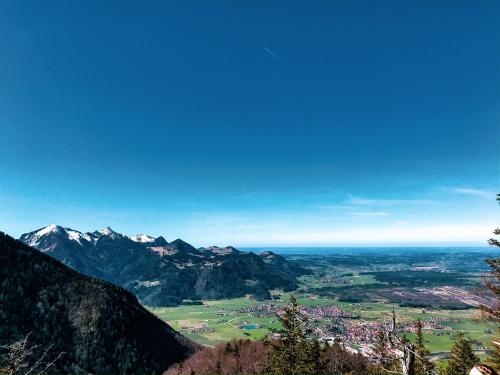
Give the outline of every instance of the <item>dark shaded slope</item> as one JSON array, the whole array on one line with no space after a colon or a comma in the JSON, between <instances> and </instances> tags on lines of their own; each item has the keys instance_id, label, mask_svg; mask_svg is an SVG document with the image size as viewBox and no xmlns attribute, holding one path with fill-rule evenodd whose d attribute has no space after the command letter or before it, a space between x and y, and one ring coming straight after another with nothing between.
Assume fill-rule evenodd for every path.
<instances>
[{"instance_id":1,"label":"dark shaded slope","mask_svg":"<svg viewBox=\"0 0 500 375\"><path fill-rule=\"evenodd\" d=\"M186 242L178 239L169 243L162 237L154 238L147 236L151 241L142 243L115 232L109 228L99 231L84 233L54 225L21 235L21 240L82 273L109 281L126 288L136 295L143 304L154 307L179 305L185 300L232 298L248 295L261 299L269 298L271 289L280 289L291 291L297 287L297 277L308 272L275 253L265 252L259 255L240 251L232 247L219 248L215 246L197 249Z\"/></svg>"},{"instance_id":2,"label":"dark shaded slope","mask_svg":"<svg viewBox=\"0 0 500 375\"><path fill-rule=\"evenodd\" d=\"M131 293L110 283L85 276L72 270L50 257L0 232L0 344L10 343L31 332L30 342L45 347L52 345L48 358L55 358L61 351L66 353L56 364L56 370L65 373L124 374L145 374L160 373L170 365L184 359L193 348L193 344L142 307Z\"/></svg>"}]
</instances>

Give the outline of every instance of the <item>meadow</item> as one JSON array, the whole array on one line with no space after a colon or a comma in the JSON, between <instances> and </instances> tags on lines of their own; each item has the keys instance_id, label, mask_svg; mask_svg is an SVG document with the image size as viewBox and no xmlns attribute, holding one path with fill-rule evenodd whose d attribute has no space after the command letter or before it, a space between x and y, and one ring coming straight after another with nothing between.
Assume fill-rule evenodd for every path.
<instances>
[{"instance_id":1,"label":"meadow","mask_svg":"<svg viewBox=\"0 0 500 375\"><path fill-rule=\"evenodd\" d=\"M172 327L198 343L211 346L237 338L263 339L272 331L281 328L275 317L255 317L240 310L260 303L244 298L228 300L218 301L205 301L203 305L150 309L153 313L169 323ZM442 323L453 330L440 335L428 333L423 334L432 353L448 352L453 343L454 332L463 331L473 342L474 348L479 350L489 345L495 331L494 324L483 321L476 309L458 310L444 310L429 312L416 308L402 308L394 304L386 304L367 302L359 304L344 303L329 299L310 296L298 296L298 302L303 306L337 306L346 311L350 311L356 314L358 319L369 322L380 321L388 321L394 308L398 319L401 323L420 319L425 320L433 317L457 319L452 323ZM409 338L413 338L414 333L406 333ZM282 300L273 303L284 304Z\"/></svg>"},{"instance_id":2,"label":"meadow","mask_svg":"<svg viewBox=\"0 0 500 375\"><path fill-rule=\"evenodd\" d=\"M349 346L358 349L367 343L366 338L390 320L394 308L402 333L413 339L412 327L418 319L429 323L424 335L428 347L436 357L450 350L456 333L461 330L471 339L474 348L479 354L488 347L496 329L495 325L482 319L475 305L480 304L475 299L473 289L478 287L478 276L484 272L483 257L475 254L435 254L423 256L419 254L412 255L404 254L382 257L378 254L345 256L330 255L314 256L294 255L289 257L307 265L314 273L300 278L300 287L293 293L309 315L310 327L318 338L331 335L343 339ZM263 339L281 327L274 311L288 302L289 294L273 290L274 299L270 301L258 301L246 298L212 301L203 301L203 304L149 309L184 335L201 344L211 346L237 338ZM441 291L447 288L456 294L443 296ZM415 306L407 301L414 301Z\"/></svg>"}]
</instances>

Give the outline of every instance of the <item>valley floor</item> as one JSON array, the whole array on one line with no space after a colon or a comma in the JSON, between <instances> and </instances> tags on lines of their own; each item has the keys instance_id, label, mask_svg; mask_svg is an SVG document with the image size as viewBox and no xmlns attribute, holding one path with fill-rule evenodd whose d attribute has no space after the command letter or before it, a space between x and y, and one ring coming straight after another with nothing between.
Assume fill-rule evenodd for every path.
<instances>
[{"instance_id":1,"label":"valley floor","mask_svg":"<svg viewBox=\"0 0 500 375\"><path fill-rule=\"evenodd\" d=\"M481 319L477 309L428 311L421 308L401 307L395 304L387 304L366 302L362 303L344 303L337 300L300 295L297 300L301 305L320 309L324 307L335 306L346 312L353 312L353 318L346 318L350 331L336 335L355 349L363 348L371 340L367 340L383 322L388 321L394 307L399 322L408 329L405 334L411 339L415 335L411 331L411 324L418 319L429 323L424 335L428 346L434 354L448 352L452 345L455 332L463 330L472 341L475 350L482 350L489 345L495 331L495 325ZM258 308L267 306L268 302L262 303L243 298L219 301L205 301L203 305L150 309L158 316L184 335L201 344L212 346L236 338L244 338L261 339L280 327L275 317L251 313ZM328 317L318 318L313 321L318 329L332 320ZM286 299L286 294L282 300L269 302L278 306L283 304Z\"/></svg>"},{"instance_id":2,"label":"valley floor","mask_svg":"<svg viewBox=\"0 0 500 375\"><path fill-rule=\"evenodd\" d=\"M299 288L295 293L304 315L308 317L308 324L311 334L324 341L339 339L354 350L361 352L369 349L377 332L387 324L394 308L400 329L410 340L414 338L416 320L420 319L424 325L424 335L428 346L437 359L445 357L452 346L456 332L463 331L471 339L474 349L480 354L487 350L496 331L495 325L481 318L477 305L489 302L487 298L476 293L475 289L479 286L479 277L484 269L483 260L486 256L475 253L466 254L396 255L373 254L369 255L289 256L294 260L298 260L312 270L312 274L301 278ZM237 338L262 339L280 328L275 315L288 300L289 294L273 291L275 299L268 301L257 301L247 298L213 301L203 301L202 305L186 305L170 308L155 308L150 310L184 335L201 344L211 346Z\"/></svg>"}]
</instances>

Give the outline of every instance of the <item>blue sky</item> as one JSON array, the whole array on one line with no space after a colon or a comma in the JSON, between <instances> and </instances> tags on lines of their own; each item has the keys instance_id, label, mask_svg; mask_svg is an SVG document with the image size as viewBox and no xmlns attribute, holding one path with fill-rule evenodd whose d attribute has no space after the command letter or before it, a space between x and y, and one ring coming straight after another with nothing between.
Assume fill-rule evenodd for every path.
<instances>
[{"instance_id":1,"label":"blue sky","mask_svg":"<svg viewBox=\"0 0 500 375\"><path fill-rule=\"evenodd\" d=\"M497 0L461 1L274 1L258 2L154 1L144 4L134 1L73 1L30 2L21 0L0 2L0 229L16 236L53 222L84 231L108 226L126 234L147 233L172 239L180 237L197 245L224 244L255 246L288 245L484 244L494 226L500 224L500 210L493 196L500 188L500 4Z\"/></svg>"}]
</instances>

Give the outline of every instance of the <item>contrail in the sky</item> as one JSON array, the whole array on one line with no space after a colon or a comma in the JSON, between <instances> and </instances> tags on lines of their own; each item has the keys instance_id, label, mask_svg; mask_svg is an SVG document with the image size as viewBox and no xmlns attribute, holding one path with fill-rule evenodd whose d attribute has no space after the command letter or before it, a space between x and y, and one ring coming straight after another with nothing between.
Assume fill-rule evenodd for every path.
<instances>
[{"instance_id":1,"label":"contrail in the sky","mask_svg":"<svg viewBox=\"0 0 500 375\"><path fill-rule=\"evenodd\" d=\"M264 49L273 57L278 61L288 67L288 65L285 60L284 60L279 56L271 50L269 48L265 47Z\"/></svg>"}]
</instances>

